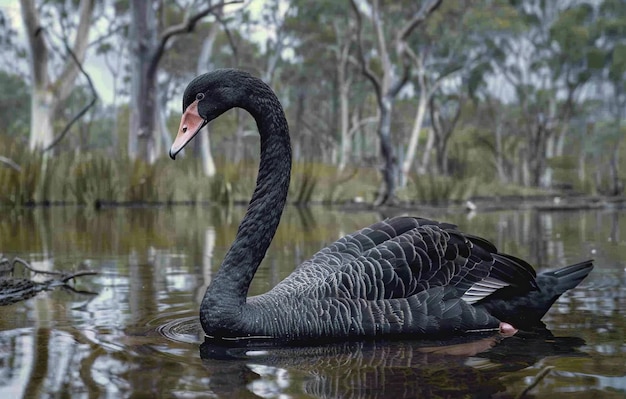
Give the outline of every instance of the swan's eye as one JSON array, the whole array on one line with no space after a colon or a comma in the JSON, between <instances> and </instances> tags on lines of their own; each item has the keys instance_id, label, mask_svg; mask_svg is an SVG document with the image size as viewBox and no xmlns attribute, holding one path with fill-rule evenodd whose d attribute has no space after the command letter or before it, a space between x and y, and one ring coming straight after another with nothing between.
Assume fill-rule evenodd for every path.
<instances>
[{"instance_id":1,"label":"swan's eye","mask_svg":"<svg viewBox=\"0 0 626 399\"><path fill-rule=\"evenodd\" d=\"M201 92L196 95L196 100L199 101L203 99L204 99L205 95L205 94Z\"/></svg>"}]
</instances>

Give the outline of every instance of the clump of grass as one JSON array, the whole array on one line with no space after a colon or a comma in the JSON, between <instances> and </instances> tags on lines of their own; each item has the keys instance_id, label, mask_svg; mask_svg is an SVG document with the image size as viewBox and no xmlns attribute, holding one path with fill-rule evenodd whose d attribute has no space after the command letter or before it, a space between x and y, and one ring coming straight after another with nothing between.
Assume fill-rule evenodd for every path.
<instances>
[{"instance_id":1,"label":"clump of grass","mask_svg":"<svg viewBox=\"0 0 626 399\"><path fill-rule=\"evenodd\" d=\"M82 157L78 156L70 166L67 183L69 193L73 196L76 203L83 205L93 205L100 202L118 203L121 198L121 189L120 185L119 172L115 162L110 158L100 155L93 155L89 154Z\"/></svg>"},{"instance_id":2,"label":"clump of grass","mask_svg":"<svg viewBox=\"0 0 626 399\"><path fill-rule=\"evenodd\" d=\"M309 163L297 163L292 168L291 185L290 183L289 196L291 202L297 205L303 205L312 201L314 191L318 185L319 177L319 168L316 168L315 164Z\"/></svg>"},{"instance_id":3,"label":"clump of grass","mask_svg":"<svg viewBox=\"0 0 626 399\"><path fill-rule=\"evenodd\" d=\"M125 195L125 201L132 203L141 203L139 202L155 203L159 201L159 191L158 187L159 181L160 169L157 164L153 165L139 159L133 161L129 161L130 167Z\"/></svg>"},{"instance_id":4,"label":"clump of grass","mask_svg":"<svg viewBox=\"0 0 626 399\"><path fill-rule=\"evenodd\" d=\"M230 181L222 174L218 173L210 179L209 186L209 197L211 202L219 204L231 206L234 202L233 187Z\"/></svg>"},{"instance_id":5,"label":"clump of grass","mask_svg":"<svg viewBox=\"0 0 626 399\"><path fill-rule=\"evenodd\" d=\"M49 167L47 159L42 152L37 151L32 153L23 149L17 142L13 142L10 146L8 153L13 161L19 165L20 170L6 167L0 167L0 202L12 206L32 205L38 202L44 202L49 200L48 194L50 187L50 182L45 181L52 173Z\"/></svg>"},{"instance_id":6,"label":"clump of grass","mask_svg":"<svg viewBox=\"0 0 626 399\"><path fill-rule=\"evenodd\" d=\"M456 201L466 200L473 196L476 191L477 185L477 178L468 178L462 179L446 176L437 176L429 174L425 175L411 175L408 192L411 201L422 204L437 205L445 204Z\"/></svg>"}]
</instances>

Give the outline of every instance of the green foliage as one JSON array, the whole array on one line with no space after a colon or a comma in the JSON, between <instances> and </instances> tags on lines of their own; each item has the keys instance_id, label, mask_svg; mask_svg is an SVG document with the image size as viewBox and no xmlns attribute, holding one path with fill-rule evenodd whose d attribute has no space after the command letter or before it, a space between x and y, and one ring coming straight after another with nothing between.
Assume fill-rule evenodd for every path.
<instances>
[{"instance_id":1,"label":"green foliage","mask_svg":"<svg viewBox=\"0 0 626 399\"><path fill-rule=\"evenodd\" d=\"M26 140L28 132L30 115L30 95L28 85L18 76L9 74L0 70L0 135L15 138L19 137Z\"/></svg>"}]
</instances>

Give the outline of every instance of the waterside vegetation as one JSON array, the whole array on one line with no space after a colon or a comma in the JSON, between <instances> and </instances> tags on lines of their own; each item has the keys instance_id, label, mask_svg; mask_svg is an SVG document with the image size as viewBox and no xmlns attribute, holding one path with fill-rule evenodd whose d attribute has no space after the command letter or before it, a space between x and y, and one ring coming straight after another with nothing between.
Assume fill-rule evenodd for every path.
<instances>
[{"instance_id":1,"label":"waterside vegetation","mask_svg":"<svg viewBox=\"0 0 626 399\"><path fill-rule=\"evenodd\" d=\"M151 164L138 159L131 160L124 156L112 157L104 151L81 152L66 152L52 157L38 151L31 151L15 142L9 144L11 157L19 167L0 166L0 207L46 206L51 205L73 205L90 207L151 205L196 204L233 205L247 203L256 177L258 164L255 158L232 162L216 157L217 170L214 176L209 177L204 174L199 163L192 157L181 157L174 162L164 157ZM411 174L404 188L399 191L400 205L425 205L444 206L469 200L473 198L569 195L599 195L592 182L585 182L559 190L548 190L501 183L494 178L495 170L482 164L487 154L478 155L485 150L478 146L473 150L477 157L465 157L457 175ZM296 205L320 204L333 205L372 203L380 180L378 171L372 167L348 168L341 172L333 165L312 161L296 161L293 166L289 202ZM575 175L576 169L561 168L559 174L565 177Z\"/></svg>"}]
</instances>

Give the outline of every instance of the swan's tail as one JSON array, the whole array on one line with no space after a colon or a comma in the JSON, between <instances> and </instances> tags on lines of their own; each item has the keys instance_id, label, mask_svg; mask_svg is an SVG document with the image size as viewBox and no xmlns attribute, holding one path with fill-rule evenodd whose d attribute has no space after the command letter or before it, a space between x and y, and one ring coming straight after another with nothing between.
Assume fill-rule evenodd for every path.
<instances>
[{"instance_id":1,"label":"swan's tail","mask_svg":"<svg viewBox=\"0 0 626 399\"><path fill-rule=\"evenodd\" d=\"M506 287L485 298L480 305L484 306L491 314L500 320L510 323L517 328L525 329L536 325L563 293L575 287L590 273L593 268L592 259L571 265L560 269L541 273L536 277L538 290L523 293L513 287Z\"/></svg>"},{"instance_id":2,"label":"swan's tail","mask_svg":"<svg viewBox=\"0 0 626 399\"><path fill-rule=\"evenodd\" d=\"M545 291L554 292L557 296L551 304L564 292L575 287L590 273L593 268L593 263L591 259L586 261L571 265L565 267L557 270L544 272L538 275L537 282L540 290Z\"/></svg>"}]
</instances>

